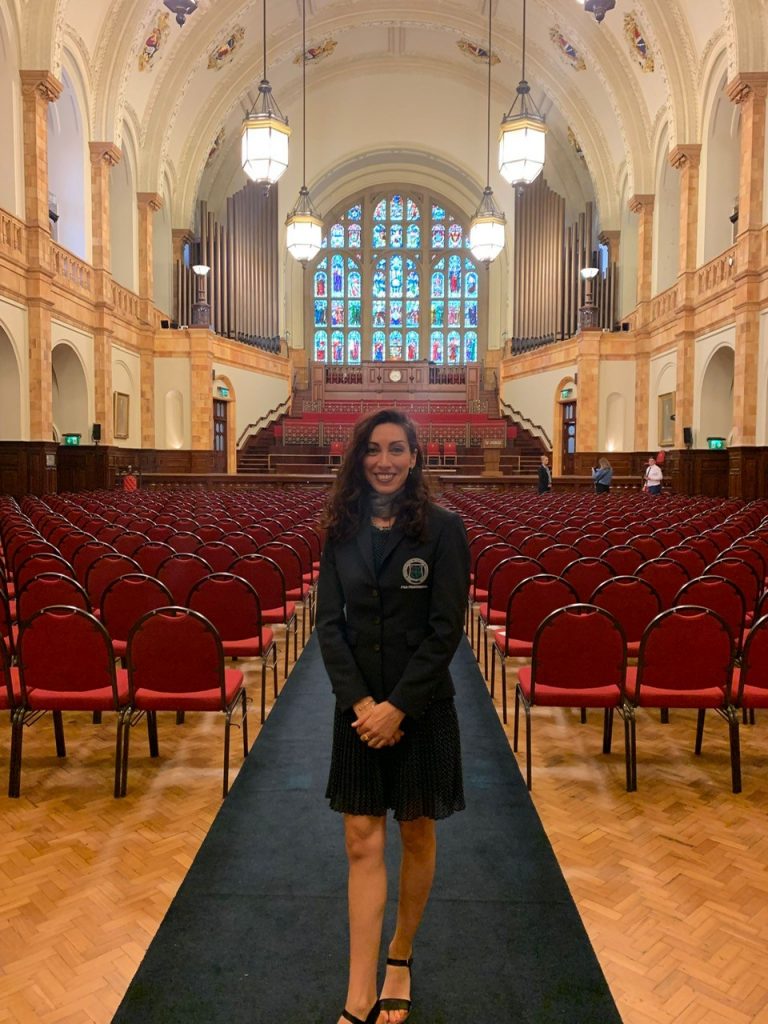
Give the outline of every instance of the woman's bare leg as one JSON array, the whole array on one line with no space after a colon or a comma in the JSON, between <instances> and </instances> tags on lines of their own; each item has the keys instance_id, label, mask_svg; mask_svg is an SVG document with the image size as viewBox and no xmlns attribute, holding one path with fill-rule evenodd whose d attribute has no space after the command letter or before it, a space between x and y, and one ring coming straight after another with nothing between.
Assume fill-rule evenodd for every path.
<instances>
[{"instance_id":1,"label":"woman's bare leg","mask_svg":"<svg viewBox=\"0 0 768 1024\"><path fill-rule=\"evenodd\" d=\"M408 959L412 952L414 939L422 918L430 893L434 876L436 857L436 832L434 819L420 818L415 820L400 823L402 850L399 885L398 910L396 927L387 955L396 959ZM410 998L410 978L408 968L388 966L381 997ZM381 1024L399 1024L406 1018L406 1011L402 1010L382 1011Z\"/></svg>"},{"instance_id":2,"label":"woman's bare leg","mask_svg":"<svg viewBox=\"0 0 768 1024\"><path fill-rule=\"evenodd\" d=\"M348 1011L364 1020L377 1000L376 979L383 917L386 900L387 879L384 852L386 833L386 817L344 815L345 843L349 866L348 891L350 943L349 982L345 1007Z\"/></svg>"}]
</instances>

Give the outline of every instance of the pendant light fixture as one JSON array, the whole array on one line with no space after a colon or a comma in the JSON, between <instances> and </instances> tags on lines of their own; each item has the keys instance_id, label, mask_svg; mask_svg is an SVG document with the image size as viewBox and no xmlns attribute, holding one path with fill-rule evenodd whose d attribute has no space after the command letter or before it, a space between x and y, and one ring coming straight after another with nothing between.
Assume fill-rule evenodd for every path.
<instances>
[{"instance_id":1,"label":"pendant light fixture","mask_svg":"<svg viewBox=\"0 0 768 1024\"><path fill-rule=\"evenodd\" d=\"M602 23L607 12L615 8L616 0L587 0L584 4L585 11L593 14L598 23Z\"/></svg>"},{"instance_id":2,"label":"pendant light fixture","mask_svg":"<svg viewBox=\"0 0 768 1024\"><path fill-rule=\"evenodd\" d=\"M530 95L530 87L525 77L526 35L526 6L527 0L523 0L522 67L522 75L516 91L517 95L509 111L502 120L499 138L499 172L513 186L521 187L533 182L542 170L545 160L545 142L546 126L543 118ZM519 111L514 113L519 100Z\"/></svg>"},{"instance_id":3,"label":"pendant light fixture","mask_svg":"<svg viewBox=\"0 0 768 1024\"><path fill-rule=\"evenodd\" d=\"M322 246L322 221L313 207L306 182L306 0L302 1L302 52L301 56L302 70L302 181L297 204L286 220L286 242L288 250L293 257L303 263L310 261L317 255Z\"/></svg>"},{"instance_id":4,"label":"pendant light fixture","mask_svg":"<svg viewBox=\"0 0 768 1024\"><path fill-rule=\"evenodd\" d=\"M488 0L489 19L488 36L487 128L486 153L486 184L481 201L471 222L469 235L470 249L475 259L490 264L504 248L506 219L495 203L490 183L491 70L492 62L492 0Z\"/></svg>"},{"instance_id":5,"label":"pendant light fixture","mask_svg":"<svg viewBox=\"0 0 768 1024\"><path fill-rule=\"evenodd\" d=\"M197 10L198 4L198 0L164 0L164 6L168 8L176 17L177 24L182 28L185 23L186 18Z\"/></svg>"},{"instance_id":6,"label":"pendant light fixture","mask_svg":"<svg viewBox=\"0 0 768 1024\"><path fill-rule=\"evenodd\" d=\"M259 85L259 99L244 120L242 128L242 167L251 180L265 183L268 187L278 181L287 168L290 130L287 118L283 116L272 94L272 89L267 77L266 4L268 0L263 0L263 77Z\"/></svg>"}]
</instances>

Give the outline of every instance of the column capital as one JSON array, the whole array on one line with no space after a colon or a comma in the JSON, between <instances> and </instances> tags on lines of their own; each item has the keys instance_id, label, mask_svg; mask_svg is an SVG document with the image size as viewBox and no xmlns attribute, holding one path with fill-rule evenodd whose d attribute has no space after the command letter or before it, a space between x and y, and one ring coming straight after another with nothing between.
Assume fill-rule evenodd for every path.
<instances>
[{"instance_id":1,"label":"column capital","mask_svg":"<svg viewBox=\"0 0 768 1024\"><path fill-rule=\"evenodd\" d=\"M111 142L89 142L90 155L92 164L97 165L102 162L106 164L110 167L116 166L120 161L122 157L122 150Z\"/></svg>"},{"instance_id":2,"label":"column capital","mask_svg":"<svg viewBox=\"0 0 768 1024\"><path fill-rule=\"evenodd\" d=\"M37 93L39 97L49 102L54 102L60 97L64 85L48 70L19 70L23 94Z\"/></svg>"},{"instance_id":3,"label":"column capital","mask_svg":"<svg viewBox=\"0 0 768 1024\"><path fill-rule=\"evenodd\" d=\"M768 72L741 72L727 84L726 90L731 101L738 105L744 102L753 94L758 97L765 99L768 92Z\"/></svg>"},{"instance_id":4,"label":"column capital","mask_svg":"<svg viewBox=\"0 0 768 1024\"><path fill-rule=\"evenodd\" d=\"M654 208L655 198L655 194L634 194L629 200L628 205L631 212L638 214L645 212L652 212Z\"/></svg>"},{"instance_id":5,"label":"column capital","mask_svg":"<svg viewBox=\"0 0 768 1024\"><path fill-rule=\"evenodd\" d=\"M160 194L152 192L141 192L137 193L138 206L147 206L153 212L157 212L163 207L164 203L163 198Z\"/></svg>"},{"instance_id":6,"label":"column capital","mask_svg":"<svg viewBox=\"0 0 768 1024\"><path fill-rule=\"evenodd\" d=\"M699 167L702 147L700 144L690 144L688 145L676 145L670 152L668 158L672 167L678 170L688 167L695 169Z\"/></svg>"}]
</instances>

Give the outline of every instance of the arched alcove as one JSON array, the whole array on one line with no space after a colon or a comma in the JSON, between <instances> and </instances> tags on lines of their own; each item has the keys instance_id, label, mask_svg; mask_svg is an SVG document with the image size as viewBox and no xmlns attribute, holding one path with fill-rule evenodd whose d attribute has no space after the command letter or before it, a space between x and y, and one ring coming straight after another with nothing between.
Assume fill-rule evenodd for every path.
<instances>
[{"instance_id":1,"label":"arched alcove","mask_svg":"<svg viewBox=\"0 0 768 1024\"><path fill-rule=\"evenodd\" d=\"M607 397L606 404L605 435L605 448L608 453L625 451L625 442L624 431L626 408L626 399L620 392L612 392Z\"/></svg>"},{"instance_id":2,"label":"arched alcove","mask_svg":"<svg viewBox=\"0 0 768 1024\"><path fill-rule=\"evenodd\" d=\"M110 222L111 244L111 270L114 280L131 291L138 291L137 260L136 256L138 232L136 197L135 153L130 132L125 128L122 143L122 160L110 171Z\"/></svg>"},{"instance_id":3,"label":"arched alcove","mask_svg":"<svg viewBox=\"0 0 768 1024\"><path fill-rule=\"evenodd\" d=\"M703 373L699 407L701 411L699 426L699 435L696 439L696 447L705 447L707 437L720 437L729 438L733 427L733 414L734 352L730 346L724 345L714 351Z\"/></svg>"},{"instance_id":4,"label":"arched alcove","mask_svg":"<svg viewBox=\"0 0 768 1024\"><path fill-rule=\"evenodd\" d=\"M0 440L18 440L22 437L21 376L16 352L10 339L2 327L0 327Z\"/></svg>"},{"instance_id":5,"label":"arched alcove","mask_svg":"<svg viewBox=\"0 0 768 1024\"><path fill-rule=\"evenodd\" d=\"M55 209L59 218L52 227L55 239L62 245L81 258L88 258L86 236L85 146L84 121L77 95L67 71L62 69L63 90L58 100L48 105L48 153L49 187L51 209Z\"/></svg>"},{"instance_id":6,"label":"arched alcove","mask_svg":"<svg viewBox=\"0 0 768 1024\"><path fill-rule=\"evenodd\" d=\"M125 436L124 423L119 424L113 423L114 441L115 445L127 447L141 447L140 424L140 394L131 368L125 360L118 358L113 361L112 372L112 382L113 396L120 395L120 399L112 398L116 410L120 402L125 410L125 399L127 395L128 421L128 437Z\"/></svg>"},{"instance_id":7,"label":"arched alcove","mask_svg":"<svg viewBox=\"0 0 768 1024\"><path fill-rule=\"evenodd\" d=\"M88 387L85 371L78 355L73 347L65 343L60 343L52 350L52 380L53 422L59 435L66 433L80 433L83 443L89 443L91 435L91 420L89 414Z\"/></svg>"},{"instance_id":8,"label":"arched alcove","mask_svg":"<svg viewBox=\"0 0 768 1024\"><path fill-rule=\"evenodd\" d=\"M702 158L703 178L699 221L700 227L700 244L699 263L706 263L732 245L734 227L730 219L738 205L740 169L740 108L731 101L726 90L726 78L724 73L716 86L711 103L707 104Z\"/></svg>"},{"instance_id":9,"label":"arched alcove","mask_svg":"<svg viewBox=\"0 0 768 1024\"><path fill-rule=\"evenodd\" d=\"M184 406L182 393L178 390L173 389L166 392L164 399L165 425L165 447L169 449L182 449L184 444Z\"/></svg>"},{"instance_id":10,"label":"arched alcove","mask_svg":"<svg viewBox=\"0 0 768 1024\"><path fill-rule=\"evenodd\" d=\"M11 38L9 26L3 10L0 6L0 137L6 141L0 148L0 207L20 218L24 218L23 175L21 164L22 147L21 140L21 103L19 69L16 41Z\"/></svg>"},{"instance_id":11,"label":"arched alcove","mask_svg":"<svg viewBox=\"0 0 768 1024\"><path fill-rule=\"evenodd\" d=\"M668 138L665 130L659 149L656 178L656 199L654 209L654 226L653 295L662 292L674 285L678 275L680 231L680 172L671 166L668 157Z\"/></svg>"}]
</instances>

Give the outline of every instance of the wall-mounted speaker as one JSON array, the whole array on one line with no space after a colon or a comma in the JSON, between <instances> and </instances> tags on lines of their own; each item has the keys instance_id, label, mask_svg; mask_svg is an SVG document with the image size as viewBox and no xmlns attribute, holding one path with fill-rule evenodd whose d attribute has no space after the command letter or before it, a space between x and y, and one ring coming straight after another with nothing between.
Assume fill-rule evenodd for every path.
<instances>
[{"instance_id":1,"label":"wall-mounted speaker","mask_svg":"<svg viewBox=\"0 0 768 1024\"><path fill-rule=\"evenodd\" d=\"M683 439L686 446L689 447L693 444L693 434L692 427L688 426L684 426L683 431Z\"/></svg>"},{"instance_id":2,"label":"wall-mounted speaker","mask_svg":"<svg viewBox=\"0 0 768 1024\"><path fill-rule=\"evenodd\" d=\"M621 323L621 330L627 333L630 329L630 322L626 321L625 321Z\"/></svg>"},{"instance_id":3,"label":"wall-mounted speaker","mask_svg":"<svg viewBox=\"0 0 768 1024\"><path fill-rule=\"evenodd\" d=\"M94 442L98 443L101 439L101 423L93 423L92 428L92 438Z\"/></svg>"},{"instance_id":4,"label":"wall-mounted speaker","mask_svg":"<svg viewBox=\"0 0 768 1024\"><path fill-rule=\"evenodd\" d=\"M160 324L161 328L164 329L170 329L171 324L169 319L161 319Z\"/></svg>"}]
</instances>

